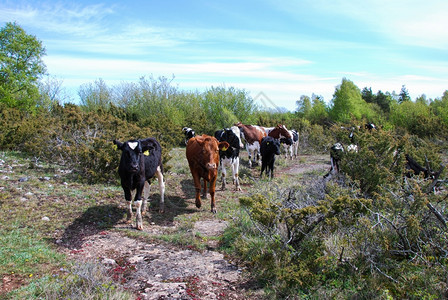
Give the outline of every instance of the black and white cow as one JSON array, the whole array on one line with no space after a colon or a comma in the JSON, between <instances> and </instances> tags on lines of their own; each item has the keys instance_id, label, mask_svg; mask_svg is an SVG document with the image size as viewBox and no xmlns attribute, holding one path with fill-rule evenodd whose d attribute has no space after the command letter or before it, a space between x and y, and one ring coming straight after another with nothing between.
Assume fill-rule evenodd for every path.
<instances>
[{"instance_id":1,"label":"black and white cow","mask_svg":"<svg viewBox=\"0 0 448 300\"><path fill-rule=\"evenodd\" d=\"M329 172L325 175L324 176L325 179L334 173L336 173L340 172L340 163L343 156L347 153L358 153L358 146L355 141L355 133L354 135L355 128L351 128L351 131L349 135L349 138L351 142L352 143L345 147L342 143L338 142L332 145L330 149L330 162L331 166ZM347 128L341 127L342 129L346 129Z\"/></svg>"},{"instance_id":2,"label":"black and white cow","mask_svg":"<svg viewBox=\"0 0 448 300\"><path fill-rule=\"evenodd\" d=\"M153 138L148 138L139 140L132 140L122 143L117 140L112 141L122 152L118 170L121 180L121 185L124 192L125 198L129 203L127 217L129 221L132 217L132 205L131 192L136 191L134 201L136 205L136 227L139 231L143 229L142 220L142 211L145 212L147 199L144 194L142 204L142 195L146 181L150 185L151 180L155 175L158 180L160 195L159 208L162 213L164 210L164 197L165 187L163 175L162 154L162 149L158 141Z\"/></svg>"},{"instance_id":3,"label":"black and white cow","mask_svg":"<svg viewBox=\"0 0 448 300\"><path fill-rule=\"evenodd\" d=\"M292 137L292 144L288 143L287 139L283 138L280 139L280 143L284 146L285 152L285 158L291 157L290 158L290 159L297 158L298 153L299 139L299 135L297 131L293 129L289 131Z\"/></svg>"},{"instance_id":4,"label":"black and white cow","mask_svg":"<svg viewBox=\"0 0 448 300\"><path fill-rule=\"evenodd\" d=\"M365 128L369 130L370 131L375 130L377 129L374 123L366 123L365 126Z\"/></svg>"},{"instance_id":5,"label":"black and white cow","mask_svg":"<svg viewBox=\"0 0 448 300\"><path fill-rule=\"evenodd\" d=\"M196 136L195 132L192 128L186 127L185 126L182 130L185 136L185 144L187 144L189 139L190 139Z\"/></svg>"},{"instance_id":6,"label":"black and white cow","mask_svg":"<svg viewBox=\"0 0 448 300\"><path fill-rule=\"evenodd\" d=\"M344 153L344 148L342 144L340 143L334 143L330 149L330 161L331 167L329 173L324 176L324 177L328 177L330 175L335 172L339 172L340 170L340 162Z\"/></svg>"},{"instance_id":7,"label":"black and white cow","mask_svg":"<svg viewBox=\"0 0 448 300\"><path fill-rule=\"evenodd\" d=\"M274 174L275 155L280 155L280 141L270 136L268 136L263 138L261 142L260 149L262 163L260 176L261 178L265 169L266 173L269 178L273 178Z\"/></svg>"},{"instance_id":8,"label":"black and white cow","mask_svg":"<svg viewBox=\"0 0 448 300\"><path fill-rule=\"evenodd\" d=\"M239 156L240 148L244 148L240 138L240 129L236 126L232 127L216 131L214 135L216 139L220 142L224 141L229 143L230 147L224 150L219 150L220 163L222 178L222 190L226 190L226 167L231 166L233 182L235 185L235 190L239 191L241 190L239 182Z\"/></svg>"}]
</instances>

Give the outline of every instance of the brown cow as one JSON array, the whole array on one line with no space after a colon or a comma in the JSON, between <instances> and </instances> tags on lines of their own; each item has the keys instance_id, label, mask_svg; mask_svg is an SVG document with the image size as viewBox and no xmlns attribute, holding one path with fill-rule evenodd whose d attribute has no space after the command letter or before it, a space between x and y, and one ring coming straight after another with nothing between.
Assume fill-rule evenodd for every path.
<instances>
[{"instance_id":1,"label":"brown cow","mask_svg":"<svg viewBox=\"0 0 448 300\"><path fill-rule=\"evenodd\" d=\"M217 178L219 161L219 150L225 151L230 145L226 142L220 142L214 137L206 135L197 136L190 139L187 144L186 151L186 155L193 178L196 194L196 207L201 208L201 199L200 195L201 187L201 177L204 181L204 188L203 197L206 198L206 194L207 182L209 182L209 191L211 198L211 212L216 213L215 200L215 186Z\"/></svg>"},{"instance_id":2,"label":"brown cow","mask_svg":"<svg viewBox=\"0 0 448 300\"><path fill-rule=\"evenodd\" d=\"M242 137L246 142L246 149L248 153L249 161L249 166L252 167L252 153L255 161L259 161L261 140L267 135L265 130L263 127L256 125L245 125L239 122L234 125L240 129Z\"/></svg>"}]
</instances>

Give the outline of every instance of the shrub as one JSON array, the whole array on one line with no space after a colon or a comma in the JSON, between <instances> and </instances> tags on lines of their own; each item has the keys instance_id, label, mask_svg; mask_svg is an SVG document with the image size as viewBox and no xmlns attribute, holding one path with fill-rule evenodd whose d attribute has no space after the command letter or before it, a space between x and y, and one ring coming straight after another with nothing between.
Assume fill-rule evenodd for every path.
<instances>
[{"instance_id":1,"label":"shrub","mask_svg":"<svg viewBox=\"0 0 448 300\"><path fill-rule=\"evenodd\" d=\"M373 298L387 297L436 299L443 297L447 287L448 265L447 255L448 251L447 225L444 219L447 213L447 198L440 194L433 194L428 187L431 182L420 177L405 178L403 166L394 160L390 147L411 153L417 157L426 143L414 137L406 136L397 140L389 133L359 133L361 149L365 146L367 153L360 151L358 160L368 163L371 168L367 170L358 169L356 163L345 165L351 174L338 174L329 181L322 179L312 178L300 185L295 184L288 188L271 185L258 188L258 192L239 199L250 221L244 221L244 215L237 218L238 226L245 226L239 231L233 230L233 240L226 236L225 244L236 248L235 252L247 261L262 284L277 298L305 297L328 298L338 297ZM362 180L357 175L370 176L368 180L378 185Z\"/></svg>"},{"instance_id":2,"label":"shrub","mask_svg":"<svg viewBox=\"0 0 448 300\"><path fill-rule=\"evenodd\" d=\"M34 115L28 115L24 112L17 111L13 109L3 108L0 113L4 117L0 140L4 149L20 150L33 156L37 160L41 159L58 162L74 170L79 179L90 183L103 182L111 182L117 179L116 170L118 166L120 152L115 150L112 143L113 139L126 140L133 138L142 138L154 136L154 132L148 128L142 128L115 117L107 111L101 110L94 112L85 112L75 105L68 104L64 106L56 105L50 113L42 111ZM156 135L162 145L165 163L169 158L167 154L170 148L167 142Z\"/></svg>"}]
</instances>

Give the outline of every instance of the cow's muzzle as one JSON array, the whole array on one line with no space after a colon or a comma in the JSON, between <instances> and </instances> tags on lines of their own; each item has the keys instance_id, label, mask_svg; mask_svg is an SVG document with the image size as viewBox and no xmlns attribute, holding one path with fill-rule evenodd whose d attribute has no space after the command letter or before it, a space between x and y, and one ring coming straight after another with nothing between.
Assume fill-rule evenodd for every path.
<instances>
[{"instance_id":1,"label":"cow's muzzle","mask_svg":"<svg viewBox=\"0 0 448 300\"><path fill-rule=\"evenodd\" d=\"M209 163L206 165L207 169L212 170L217 168L217 164L215 163Z\"/></svg>"}]
</instances>

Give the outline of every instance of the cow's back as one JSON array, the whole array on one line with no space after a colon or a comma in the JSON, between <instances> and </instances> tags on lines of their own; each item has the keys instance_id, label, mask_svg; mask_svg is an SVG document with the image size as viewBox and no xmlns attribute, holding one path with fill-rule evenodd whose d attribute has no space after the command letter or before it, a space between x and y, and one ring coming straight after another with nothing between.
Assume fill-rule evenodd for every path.
<instances>
[{"instance_id":1,"label":"cow's back","mask_svg":"<svg viewBox=\"0 0 448 300\"><path fill-rule=\"evenodd\" d=\"M161 172L163 172L162 157L162 149L160 143L156 139L151 137L152 138L148 138L140 140L142 146L142 150L144 154L145 166L145 175L146 179L153 178L159 166Z\"/></svg>"},{"instance_id":2,"label":"cow's back","mask_svg":"<svg viewBox=\"0 0 448 300\"><path fill-rule=\"evenodd\" d=\"M251 144L255 142L257 142L261 143L262 138L266 136L266 132L265 131L262 127L255 125L242 125L245 127L240 128L246 141Z\"/></svg>"}]
</instances>

